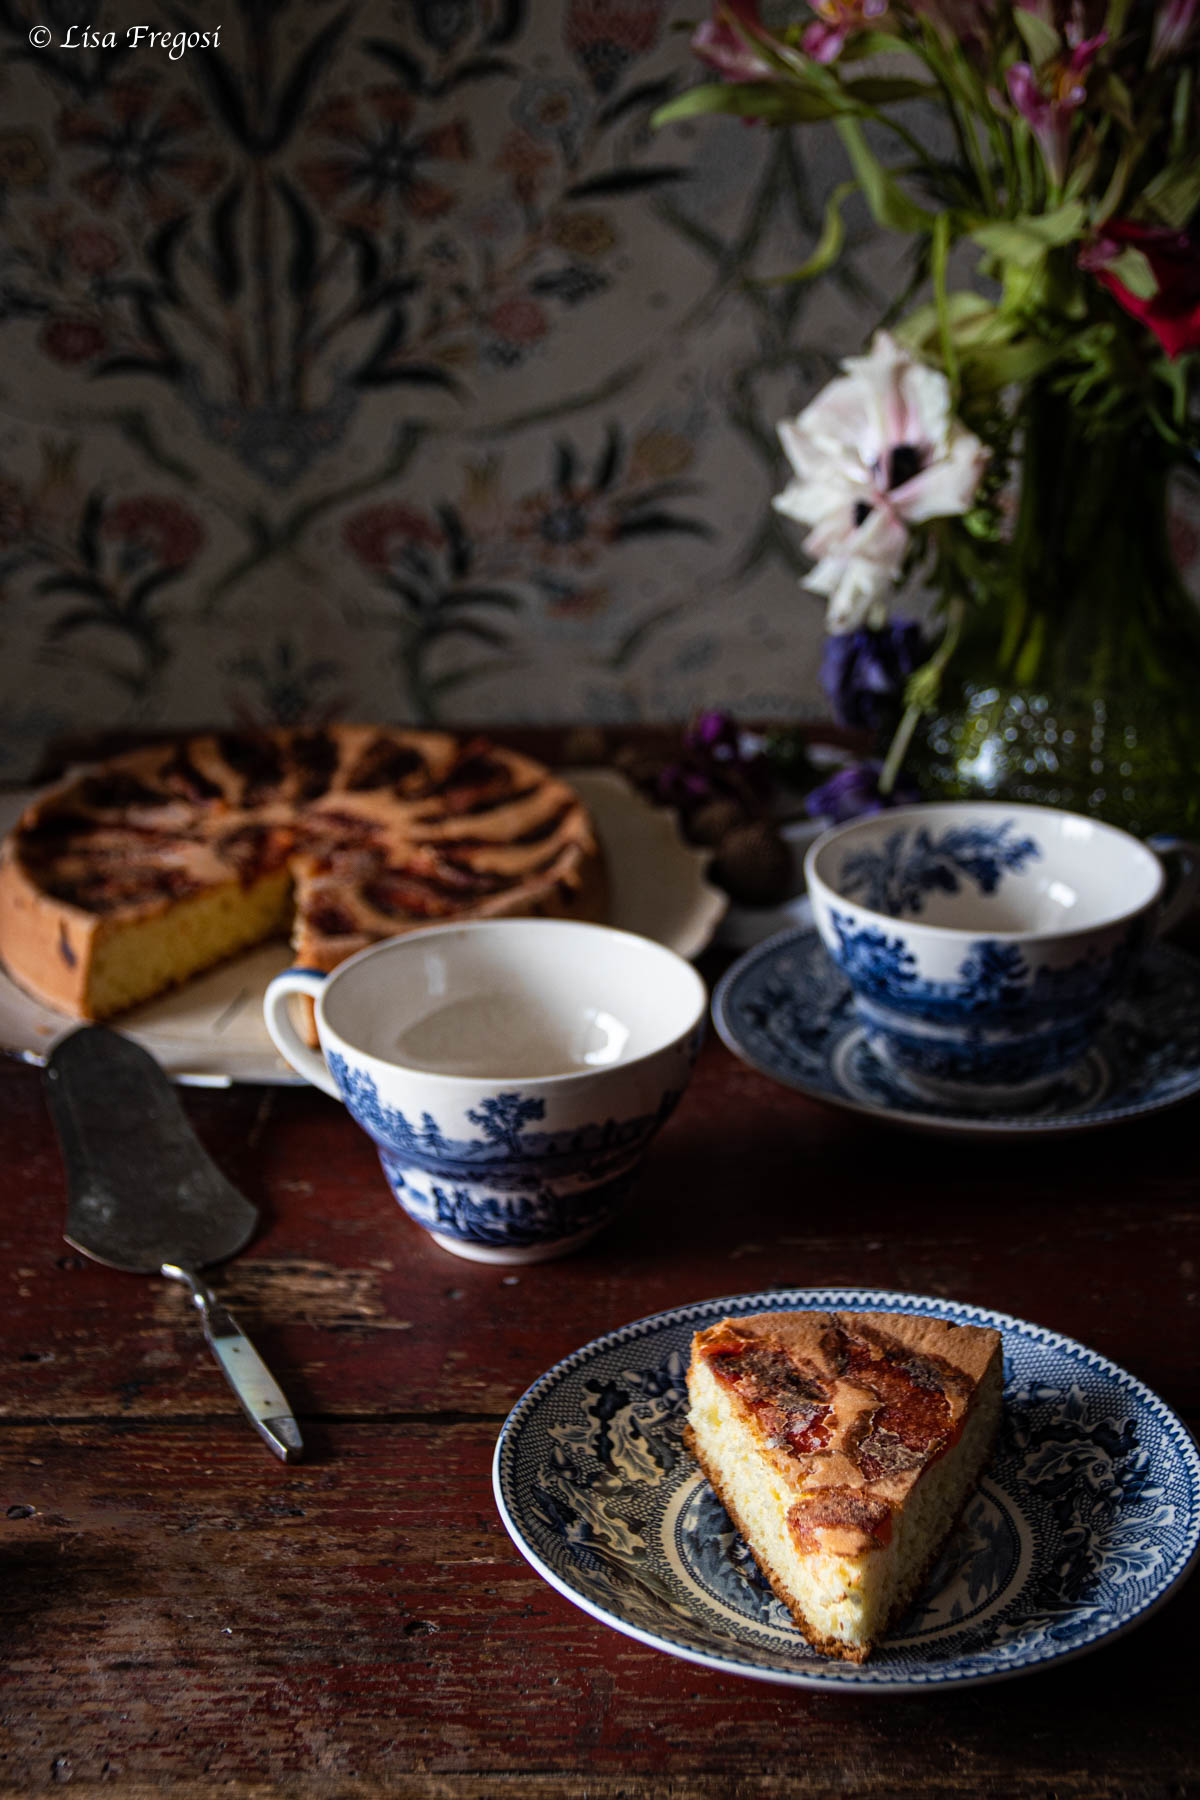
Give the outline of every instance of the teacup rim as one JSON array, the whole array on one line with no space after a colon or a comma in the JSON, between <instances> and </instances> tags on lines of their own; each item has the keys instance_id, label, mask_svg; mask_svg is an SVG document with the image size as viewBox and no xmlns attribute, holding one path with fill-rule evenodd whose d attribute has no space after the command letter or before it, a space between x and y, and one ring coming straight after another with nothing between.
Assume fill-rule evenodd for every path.
<instances>
[{"instance_id":1,"label":"teacup rim","mask_svg":"<svg viewBox=\"0 0 1200 1800\"><path fill-rule=\"evenodd\" d=\"M342 1047L373 1068L415 1078L454 1091L487 1088L519 1079L523 1087L566 1087L638 1069L692 1034L707 1018L709 999L708 987L692 963L670 947L641 933L595 921L514 916L509 918L461 919L418 928L369 944L326 973L325 984L313 1000L319 1038L323 1029ZM694 983L698 1002L685 1024L662 1042L636 1056L620 1062L529 1077L448 1073L382 1057L345 1037L325 1020L324 1003L331 983L354 966L418 940L460 932L520 926L598 932L610 937L634 941L682 966Z\"/></svg>"},{"instance_id":2,"label":"teacup rim","mask_svg":"<svg viewBox=\"0 0 1200 1800\"><path fill-rule=\"evenodd\" d=\"M1167 877L1161 860L1150 846L1118 825L1069 809L1024 802L1009 803L999 800L954 800L912 804L865 815L831 826L809 845L804 861L805 889L819 888L831 904L849 908L863 917L889 927L930 934L940 939L975 940L981 936L980 926L933 925L920 919L889 914L840 894L816 869L820 855L836 840L863 829L953 813L989 811L1011 815L1072 819L1133 846L1155 866L1156 878L1152 893L1134 904L1100 916L1083 925L1041 926L1018 930L986 929L987 938L1000 942L1027 943L1048 940L1065 943L1073 937L1084 938L1114 927L1130 923L1160 902Z\"/></svg>"}]
</instances>

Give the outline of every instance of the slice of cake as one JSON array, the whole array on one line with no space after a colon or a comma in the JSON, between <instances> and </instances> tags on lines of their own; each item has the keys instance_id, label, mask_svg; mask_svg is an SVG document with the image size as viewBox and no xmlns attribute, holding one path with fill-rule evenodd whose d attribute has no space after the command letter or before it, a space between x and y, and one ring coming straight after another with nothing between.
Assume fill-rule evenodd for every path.
<instances>
[{"instance_id":1,"label":"slice of cake","mask_svg":"<svg viewBox=\"0 0 1200 1800\"><path fill-rule=\"evenodd\" d=\"M990 1454L1001 1414L1002 1339L996 1330L907 1315L876 1313L778 1312L719 1322L694 1336L688 1379L690 1401L686 1441L775 1592L812 1645L829 1655L860 1663L914 1598L937 1558Z\"/></svg>"}]
</instances>

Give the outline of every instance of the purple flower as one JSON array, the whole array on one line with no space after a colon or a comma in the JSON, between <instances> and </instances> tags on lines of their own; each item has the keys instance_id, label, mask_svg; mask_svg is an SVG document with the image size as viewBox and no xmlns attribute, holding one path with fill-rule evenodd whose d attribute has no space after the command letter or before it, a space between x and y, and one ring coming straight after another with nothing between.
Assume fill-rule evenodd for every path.
<instances>
[{"instance_id":1,"label":"purple flower","mask_svg":"<svg viewBox=\"0 0 1200 1800\"><path fill-rule=\"evenodd\" d=\"M1149 66L1154 69L1163 61L1180 53L1185 47L1196 25L1200 7L1200 0L1160 0L1155 17L1151 40Z\"/></svg>"},{"instance_id":2,"label":"purple flower","mask_svg":"<svg viewBox=\"0 0 1200 1800\"><path fill-rule=\"evenodd\" d=\"M769 763L760 746L743 747L743 732L731 714L712 708L698 714L684 733L680 757L660 771L656 784L657 795L664 803L676 806L686 814L710 800L723 797L735 799L752 811L770 788Z\"/></svg>"},{"instance_id":3,"label":"purple flower","mask_svg":"<svg viewBox=\"0 0 1200 1800\"><path fill-rule=\"evenodd\" d=\"M687 750L715 757L720 760L736 760L740 753L740 731L731 714L715 709L700 712L685 732L684 745Z\"/></svg>"},{"instance_id":4,"label":"purple flower","mask_svg":"<svg viewBox=\"0 0 1200 1800\"><path fill-rule=\"evenodd\" d=\"M1013 104L1030 127L1038 143L1051 181L1060 188L1066 176L1074 114L1087 98L1087 74L1098 51L1107 41L1105 32L1073 42L1069 55L1036 72L1028 62L1016 62L1007 71L1007 84ZM1074 35L1068 28L1068 43Z\"/></svg>"},{"instance_id":5,"label":"purple flower","mask_svg":"<svg viewBox=\"0 0 1200 1800\"><path fill-rule=\"evenodd\" d=\"M896 620L876 629L864 627L827 638L821 665L821 680L837 723L881 735L895 723L908 677L925 661L931 651L918 621Z\"/></svg>"},{"instance_id":6,"label":"purple flower","mask_svg":"<svg viewBox=\"0 0 1200 1800\"><path fill-rule=\"evenodd\" d=\"M805 807L812 818L828 818L834 824L842 824L862 815L879 812L889 807L913 804L920 799L919 791L902 778L897 781L889 795L881 795L878 786L883 764L877 761L868 761L844 767L806 797Z\"/></svg>"},{"instance_id":7,"label":"purple flower","mask_svg":"<svg viewBox=\"0 0 1200 1800\"><path fill-rule=\"evenodd\" d=\"M772 80L775 73L771 65L754 51L752 40L759 38L771 41L759 17L757 0L726 0L716 6L713 19L700 24L691 37L692 52L727 81L740 83Z\"/></svg>"},{"instance_id":8,"label":"purple flower","mask_svg":"<svg viewBox=\"0 0 1200 1800\"><path fill-rule=\"evenodd\" d=\"M827 63L836 59L848 37L881 23L887 14L888 0L811 0L812 7L818 16L805 30L802 37L802 47L805 53L819 63Z\"/></svg>"}]
</instances>

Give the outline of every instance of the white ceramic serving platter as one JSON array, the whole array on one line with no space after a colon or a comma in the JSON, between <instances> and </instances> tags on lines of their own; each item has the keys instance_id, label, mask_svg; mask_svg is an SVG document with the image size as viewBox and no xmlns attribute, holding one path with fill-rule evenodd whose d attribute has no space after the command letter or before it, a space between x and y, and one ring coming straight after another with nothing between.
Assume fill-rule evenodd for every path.
<instances>
[{"instance_id":1,"label":"white ceramic serving platter","mask_svg":"<svg viewBox=\"0 0 1200 1800\"><path fill-rule=\"evenodd\" d=\"M568 778L592 813L607 861L611 896L609 924L649 937L689 959L699 954L710 941L726 908L726 898L705 878L706 856L683 843L671 812L649 805L620 774L589 769L568 772ZM149 1050L176 1081L197 1085L225 1085L235 1082L293 1084L301 1081L276 1052L263 1025L262 1000L268 981L290 963L287 945L275 941L237 957L175 991L121 1016L119 1029ZM58 1037L74 1024L26 995L0 968L0 1050L40 1065ZM11 827L32 795L11 793L0 797L0 836Z\"/></svg>"},{"instance_id":2,"label":"white ceramic serving platter","mask_svg":"<svg viewBox=\"0 0 1200 1800\"><path fill-rule=\"evenodd\" d=\"M870 1696L979 1685L1031 1672L1099 1647L1147 1618L1191 1571L1200 1541L1200 1452L1180 1418L1135 1377L1071 1339L991 1310L913 1294L843 1288L768 1291L702 1302L641 1319L591 1342L549 1370L517 1403L500 1434L493 1465L494 1494L503 1520L518 1549L551 1586L598 1621L648 1646L712 1670L788 1685ZM996 1328L1004 1339L1005 1417L995 1453L938 1564L908 1615L861 1666L825 1658L809 1646L771 1591L682 1441L691 1334L724 1318L777 1309L842 1309L907 1313Z\"/></svg>"}]
</instances>

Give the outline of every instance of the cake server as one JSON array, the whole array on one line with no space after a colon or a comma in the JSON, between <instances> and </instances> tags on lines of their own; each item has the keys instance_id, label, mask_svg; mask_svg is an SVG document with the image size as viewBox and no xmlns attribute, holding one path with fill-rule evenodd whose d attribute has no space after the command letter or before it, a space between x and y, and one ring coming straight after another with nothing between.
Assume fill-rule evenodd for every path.
<instances>
[{"instance_id":1,"label":"cake server","mask_svg":"<svg viewBox=\"0 0 1200 1800\"><path fill-rule=\"evenodd\" d=\"M150 1054L127 1037L101 1026L84 1026L60 1040L47 1059L44 1078L49 1107L65 1163L68 1181L67 1242L90 1258L128 1273L160 1273L186 1284L203 1319L205 1335L240 1404L271 1450L285 1461L299 1461L304 1447L288 1402L245 1334L201 1279L197 1271L235 1255L249 1240L258 1222L257 1208L225 1178L197 1139L162 1068Z\"/></svg>"}]
</instances>

